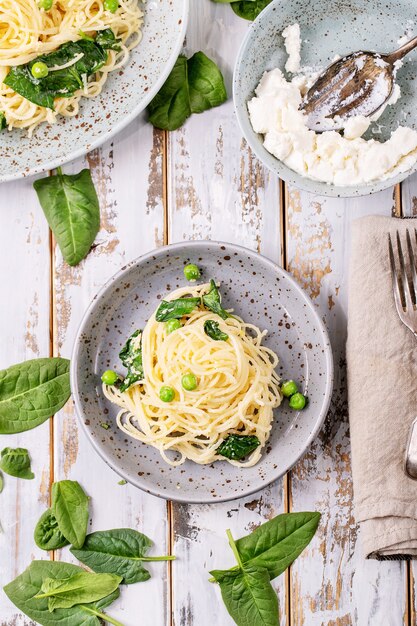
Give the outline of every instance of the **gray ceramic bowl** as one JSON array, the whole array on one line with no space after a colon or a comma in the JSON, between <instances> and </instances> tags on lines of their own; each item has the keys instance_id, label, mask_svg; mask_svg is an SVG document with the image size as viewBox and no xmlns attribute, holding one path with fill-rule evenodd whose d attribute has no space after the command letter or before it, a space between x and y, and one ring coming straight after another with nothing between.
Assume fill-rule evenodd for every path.
<instances>
[{"instance_id":1,"label":"gray ceramic bowl","mask_svg":"<svg viewBox=\"0 0 417 626\"><path fill-rule=\"evenodd\" d=\"M417 169L417 165L410 171L388 180L360 186L340 187L311 180L296 173L269 153L263 146L261 136L254 132L250 123L246 102L251 99L264 71L279 67L282 71L287 57L281 32L289 24L300 23L302 42L302 66L327 66L337 54L344 55L357 50L373 50L381 52L390 52L398 47L397 40L416 23L416 8L414 0L394 0L388 3L384 0L343 0L335 2L320 0L305 2L298 0L273 0L250 27L237 58L234 76L234 100L237 117L242 131L252 149L264 164L286 182L304 190L322 195L346 197L367 195L389 187L401 181ZM417 130L417 51L407 57L405 65L398 74L398 81L403 95L396 106L388 107L379 121L381 132L373 134L370 129L365 137L386 140L398 125L407 125ZM374 131L378 131L378 126L374 124Z\"/></svg>"},{"instance_id":2,"label":"gray ceramic bowl","mask_svg":"<svg viewBox=\"0 0 417 626\"><path fill-rule=\"evenodd\" d=\"M148 0L145 6L145 21L143 31L143 38L139 46L133 50L129 61L122 71L111 74L101 94L93 99L82 98L79 115L73 118L60 118L57 124L40 126L31 139L25 131L1 132L0 182L1 182L47 170L79 157L100 145L118 132L136 117L148 104L166 80L181 50L183 44L187 25L189 0Z\"/></svg>"},{"instance_id":3,"label":"gray ceramic bowl","mask_svg":"<svg viewBox=\"0 0 417 626\"><path fill-rule=\"evenodd\" d=\"M228 500L255 492L284 474L303 454L317 434L326 415L331 396L333 376L332 354L327 334L313 304L291 277L279 267L260 255L241 247L225 243L201 241L167 246L150 253L131 263L112 278L94 299L86 313L76 337L71 363L71 386L77 412L83 429L96 450L109 465L129 482L152 494L182 502L212 502ZM121 370L118 354L126 339L137 327L142 328L162 297L168 292L185 284L182 266L191 261L197 263L203 271L203 279L215 278L220 281L225 306L234 308L243 318L268 330L266 344L276 351L280 358L280 375L298 381L308 396L309 404L301 413L290 410L287 401L276 411L271 437L263 458L255 467L246 469L236 468L225 462L217 462L209 466L201 466L189 461L176 468L166 465L156 449L129 438L114 425L117 408L103 396L100 378L102 371L111 368ZM112 426L106 431L99 425L104 419Z\"/></svg>"}]
</instances>

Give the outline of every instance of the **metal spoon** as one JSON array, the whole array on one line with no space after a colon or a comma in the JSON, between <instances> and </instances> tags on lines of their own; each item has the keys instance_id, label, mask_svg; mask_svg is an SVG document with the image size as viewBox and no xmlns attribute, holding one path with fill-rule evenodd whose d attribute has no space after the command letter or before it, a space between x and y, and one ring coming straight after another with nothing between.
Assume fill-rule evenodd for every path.
<instances>
[{"instance_id":1,"label":"metal spoon","mask_svg":"<svg viewBox=\"0 0 417 626\"><path fill-rule=\"evenodd\" d=\"M301 107L308 115L307 127L317 132L341 129L348 118L353 116L362 115L367 117L377 112L386 104L393 92L397 67L396 62L400 60L417 46L417 37L415 37L391 54L382 54L365 51L359 51L346 56L332 64L325 70L305 95Z\"/></svg>"}]
</instances>

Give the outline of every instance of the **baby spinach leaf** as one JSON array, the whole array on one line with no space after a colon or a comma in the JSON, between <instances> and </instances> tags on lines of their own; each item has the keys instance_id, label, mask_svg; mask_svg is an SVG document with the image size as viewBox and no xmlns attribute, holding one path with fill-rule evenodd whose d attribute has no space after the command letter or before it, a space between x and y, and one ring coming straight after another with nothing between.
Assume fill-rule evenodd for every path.
<instances>
[{"instance_id":1,"label":"baby spinach leaf","mask_svg":"<svg viewBox=\"0 0 417 626\"><path fill-rule=\"evenodd\" d=\"M118 588L122 578L113 574L101 573L80 572L62 579L52 578L48 577L43 580L40 592L34 598L39 599L48 598L48 608L50 612L60 608L70 608L76 605L94 602L107 596L113 592Z\"/></svg>"},{"instance_id":2,"label":"baby spinach leaf","mask_svg":"<svg viewBox=\"0 0 417 626\"><path fill-rule=\"evenodd\" d=\"M7 126L7 122L6 118L5 113L0 111L0 131L5 129Z\"/></svg>"},{"instance_id":3,"label":"baby spinach leaf","mask_svg":"<svg viewBox=\"0 0 417 626\"><path fill-rule=\"evenodd\" d=\"M224 572L212 571L211 573L219 584L223 600L228 611L238 626L279 626L278 597L271 585L267 569L253 566L248 566L236 572Z\"/></svg>"},{"instance_id":4,"label":"baby spinach leaf","mask_svg":"<svg viewBox=\"0 0 417 626\"><path fill-rule=\"evenodd\" d=\"M110 49L116 51L120 51L121 49L120 40L116 38L114 32L109 28L97 32L95 43L103 48L103 49L108 50Z\"/></svg>"},{"instance_id":5,"label":"baby spinach leaf","mask_svg":"<svg viewBox=\"0 0 417 626\"><path fill-rule=\"evenodd\" d=\"M5 370L0 371L0 434L12 434L25 431L36 427L60 409L67 401L70 395L69 368L70 364L69 360L58 358L44 358L31 360L12 366Z\"/></svg>"},{"instance_id":6,"label":"baby spinach leaf","mask_svg":"<svg viewBox=\"0 0 417 626\"><path fill-rule=\"evenodd\" d=\"M149 538L135 530L122 528L105 531L98 531L88 535L81 549L70 548L73 555L95 572L110 572L123 577L123 583L128 584L145 581L151 578L148 570L144 568L143 563L151 561L162 561L175 560L174 556L146 556L153 543Z\"/></svg>"},{"instance_id":7,"label":"baby spinach leaf","mask_svg":"<svg viewBox=\"0 0 417 626\"><path fill-rule=\"evenodd\" d=\"M104 598L94 603L88 603L81 605L76 605L70 608L56 609L52 614L48 607L48 598L35 598L41 591L42 584L46 578L60 579L69 578L75 574L85 572L81 567L57 561L46 561L34 560L26 570L15 579L4 587L4 591L12 603L27 616L42 626L55 626L60 623L64 626L100 626L99 617L117 626L122 626L119 622L100 612L112 603L119 595L118 589Z\"/></svg>"},{"instance_id":8,"label":"baby spinach leaf","mask_svg":"<svg viewBox=\"0 0 417 626\"><path fill-rule=\"evenodd\" d=\"M202 301L204 306L208 309L220 316L222 319L226 319L230 316L228 312L224 310L221 304L221 296L219 291L214 280L212 278L210 281L210 288L209 292L202 297Z\"/></svg>"},{"instance_id":9,"label":"baby spinach leaf","mask_svg":"<svg viewBox=\"0 0 417 626\"><path fill-rule=\"evenodd\" d=\"M59 167L57 175L37 180L33 184L50 227L56 239L64 259L71 266L77 265L88 253L100 226L100 213L98 197L92 180L90 171L86 168L76 175L63 175Z\"/></svg>"},{"instance_id":10,"label":"baby spinach leaf","mask_svg":"<svg viewBox=\"0 0 417 626\"><path fill-rule=\"evenodd\" d=\"M4 479L2 474L0 471L0 493L2 493L4 485Z\"/></svg>"},{"instance_id":11,"label":"baby spinach leaf","mask_svg":"<svg viewBox=\"0 0 417 626\"><path fill-rule=\"evenodd\" d=\"M231 6L234 12L240 17L250 21L254 21L268 4L272 1L270 0L240 0L231 3Z\"/></svg>"},{"instance_id":12,"label":"baby spinach leaf","mask_svg":"<svg viewBox=\"0 0 417 626\"><path fill-rule=\"evenodd\" d=\"M51 509L47 509L41 516L34 530L34 539L36 544L40 549L47 550L54 550L59 549L65 546L69 543L60 531L58 525L58 523Z\"/></svg>"},{"instance_id":13,"label":"baby spinach leaf","mask_svg":"<svg viewBox=\"0 0 417 626\"><path fill-rule=\"evenodd\" d=\"M207 320L204 324L204 331L208 336L214 340L219 341L226 341L229 337L227 334L220 330L219 323L213 320Z\"/></svg>"},{"instance_id":14,"label":"baby spinach leaf","mask_svg":"<svg viewBox=\"0 0 417 626\"><path fill-rule=\"evenodd\" d=\"M141 347L142 330L136 330L127 341L125 345L119 354L119 357L124 365L128 370L127 374L120 386L121 392L125 391L134 383L144 378L144 373L142 359L142 345Z\"/></svg>"},{"instance_id":15,"label":"baby spinach leaf","mask_svg":"<svg viewBox=\"0 0 417 626\"><path fill-rule=\"evenodd\" d=\"M255 436L230 434L220 445L217 449L217 453L231 460L241 460L257 448L260 444L259 439Z\"/></svg>"},{"instance_id":16,"label":"baby spinach leaf","mask_svg":"<svg viewBox=\"0 0 417 626\"><path fill-rule=\"evenodd\" d=\"M149 120L155 127L167 130L175 130L182 126L187 119L194 113L200 113L208 109L218 106L227 100L227 95L222 74L216 64L202 52L197 52L188 60L182 55L178 58L172 71L162 88L148 106Z\"/></svg>"},{"instance_id":17,"label":"baby spinach leaf","mask_svg":"<svg viewBox=\"0 0 417 626\"><path fill-rule=\"evenodd\" d=\"M35 477L31 469L31 463L28 450L23 448L14 448L7 447L1 451L0 464L0 469L7 474L19 478L32 480Z\"/></svg>"},{"instance_id":18,"label":"baby spinach leaf","mask_svg":"<svg viewBox=\"0 0 417 626\"><path fill-rule=\"evenodd\" d=\"M199 297L193 297L189 298L180 298L175 300L167 301L163 300L157 310L155 317L157 322L165 322L171 319L179 319L186 315L191 313L200 303L201 301Z\"/></svg>"},{"instance_id":19,"label":"baby spinach leaf","mask_svg":"<svg viewBox=\"0 0 417 626\"><path fill-rule=\"evenodd\" d=\"M63 480L64 481L55 482L52 487L52 511L58 523L59 530L72 545L77 548L81 548L85 540L89 516L89 499L77 481Z\"/></svg>"}]
</instances>

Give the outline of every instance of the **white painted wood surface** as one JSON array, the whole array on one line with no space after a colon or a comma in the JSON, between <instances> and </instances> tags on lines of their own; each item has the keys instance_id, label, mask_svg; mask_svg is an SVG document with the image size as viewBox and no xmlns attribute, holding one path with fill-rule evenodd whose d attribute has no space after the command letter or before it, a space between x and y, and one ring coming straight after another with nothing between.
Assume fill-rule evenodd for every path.
<instances>
[{"instance_id":1,"label":"white painted wood surface","mask_svg":"<svg viewBox=\"0 0 417 626\"><path fill-rule=\"evenodd\" d=\"M43 557L33 544L33 526L48 503L50 481L68 478L79 480L92 497L93 529L127 526L142 530L154 539L158 553L172 549L179 559L171 565L151 564L152 581L127 588L110 612L127 626L232 626L216 588L208 582L207 570L233 563L224 531L229 527L237 538L283 510L320 510L324 517L317 536L288 574L275 581L280 600L281 623L308 626L396 626L416 624L413 604L415 576L406 564L368 562L361 557L353 511L344 355L347 308L346 294L350 223L357 217L371 213L388 215L395 209L417 213L417 177L412 177L396 195L392 190L361 200L332 200L286 189L258 163L241 138L230 101L226 105L191 119L182 130L169 134L153 130L142 117L106 146L63 169L68 172L90 167L99 193L103 223L93 251L78 268L67 268L53 243L29 180L0 186L0 241L6 287L0 309L0 368L32 357L52 355L70 356L75 332L86 307L101 285L126 262L162 244L189 239L217 239L241 243L285 265L312 297L331 334L336 366L336 386L332 408L321 435L289 476L249 498L215 506L170 504L118 482L119 478L97 457L79 429L71 402L51 423L20 436L1 438L4 445L22 445L31 449L36 479L30 482L7 477L1 498L0 519L4 532L0 537L0 584L4 584L25 568L32 557ZM218 62L225 75L229 94L234 57L248 24L235 16L229 7L206 0L193 1L186 47L188 53L201 49ZM0 626L28 626L30 622L0 594ZM67 549L54 558L70 559Z\"/></svg>"}]
</instances>

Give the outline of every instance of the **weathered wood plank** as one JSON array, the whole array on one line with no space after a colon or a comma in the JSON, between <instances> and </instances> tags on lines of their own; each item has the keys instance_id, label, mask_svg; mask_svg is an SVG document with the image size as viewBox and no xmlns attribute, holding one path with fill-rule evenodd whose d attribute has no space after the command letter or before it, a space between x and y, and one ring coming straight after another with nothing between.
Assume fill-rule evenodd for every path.
<instances>
[{"instance_id":1,"label":"weathered wood plank","mask_svg":"<svg viewBox=\"0 0 417 626\"><path fill-rule=\"evenodd\" d=\"M31 358L49 356L50 345L49 334L49 274L50 270L49 231L32 185L33 179L1 185L0 190L0 211L1 215L0 246L2 253L3 281L3 296L0 308L0 369ZM0 588L25 569L33 557L48 558L47 554L36 548L33 539L33 531L37 521L48 502L50 461L49 456L50 438L48 421L36 429L19 435L1 436L0 450L7 446L14 447L26 447L30 452L35 479L31 481L4 476L4 490L1 495L0 522L3 531L0 535ZM1 590L0 612L2 626L22 626L29 621L12 605Z\"/></svg>"},{"instance_id":2,"label":"weathered wood plank","mask_svg":"<svg viewBox=\"0 0 417 626\"><path fill-rule=\"evenodd\" d=\"M330 333L335 359L335 386L332 405L324 427L319 437L291 474L291 503L294 510L319 510L323 516L317 536L292 568L290 587L292 591L291 604L292 623L297 626L360 624L364 625L385 624L399 625L403 622L406 606L406 567L402 563L366 561L363 557L354 518L346 387L345 353L350 224L353 219L366 214L391 214L394 205L393 192L389 191L361 200L331 200L292 190L287 195L287 254L289 270L310 295L320 311Z\"/></svg>"},{"instance_id":3,"label":"weathered wood plank","mask_svg":"<svg viewBox=\"0 0 417 626\"><path fill-rule=\"evenodd\" d=\"M101 210L101 229L90 255L80 266L72 269L63 263L59 251L56 249L55 276L55 297L56 351L65 356L70 355L75 333L85 309L94 295L107 279L128 261L154 248L162 242L164 235L163 180L163 135L139 119L112 143L88 155L85 161L78 161L71 166L71 171L78 171L84 166L90 167L100 200ZM166 503L128 485L118 486L119 478L94 452L84 435L80 432L72 403L55 420L55 480L66 478L78 480L92 498L92 530L122 527L132 527L152 537L160 554L168 549L168 536ZM169 607L168 570L165 564L151 565L152 579L148 582L125 588L120 599L110 612L127 626L153 626L166 624ZM58 558L70 558L66 549Z\"/></svg>"},{"instance_id":4,"label":"weathered wood plank","mask_svg":"<svg viewBox=\"0 0 417 626\"><path fill-rule=\"evenodd\" d=\"M175 242L188 239L213 239L238 243L259 251L279 262L281 257L279 198L279 182L265 170L253 155L242 138L234 115L232 103L230 99L226 105L190 119L182 129L170 134L168 172L169 242ZM173 551L179 558L173 569L173 626L210 626L214 623L228 626L234 623L227 614L217 588L207 582L209 569L233 564L233 557L228 546L225 531L229 526L235 537L245 534L264 521L283 511L285 499L282 480L256 495L239 501L213 505L173 505ZM200 49L217 62L223 71L230 96L233 65L237 50L248 26L247 22L238 18L229 7L207 2L192 3L186 50L188 56ZM275 581L281 600L282 625L286 623L285 614L285 577Z\"/></svg>"}]
</instances>

